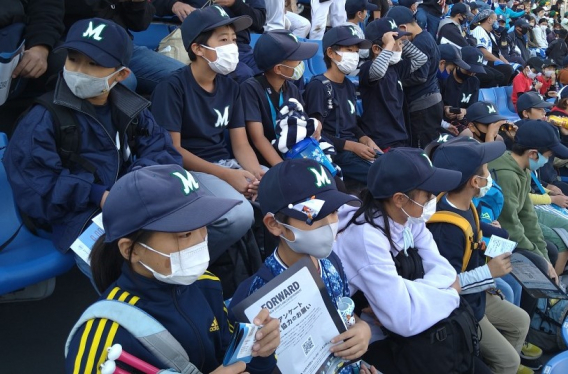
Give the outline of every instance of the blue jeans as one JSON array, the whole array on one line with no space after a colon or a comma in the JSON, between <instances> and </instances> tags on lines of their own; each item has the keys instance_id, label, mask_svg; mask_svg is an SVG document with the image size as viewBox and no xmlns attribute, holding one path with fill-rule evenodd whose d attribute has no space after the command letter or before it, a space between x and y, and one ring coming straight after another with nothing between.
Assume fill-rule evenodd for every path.
<instances>
[{"instance_id":1,"label":"blue jeans","mask_svg":"<svg viewBox=\"0 0 568 374\"><path fill-rule=\"evenodd\" d=\"M163 55L144 46L134 45L132 56L129 67L135 75L138 82L138 92L149 95L152 93L157 84L169 77L173 72L185 66L183 63L167 56Z\"/></svg>"},{"instance_id":2,"label":"blue jeans","mask_svg":"<svg viewBox=\"0 0 568 374\"><path fill-rule=\"evenodd\" d=\"M415 16L416 20L418 24L421 28L427 30L436 40L436 36L438 29L439 24L441 19L437 16L433 15L429 13L425 10L423 8L419 7Z\"/></svg>"},{"instance_id":3,"label":"blue jeans","mask_svg":"<svg viewBox=\"0 0 568 374\"><path fill-rule=\"evenodd\" d=\"M502 293L506 300L515 305L520 306L521 295L522 287L512 275L508 274L502 277L494 279L497 287Z\"/></svg>"},{"instance_id":4,"label":"blue jeans","mask_svg":"<svg viewBox=\"0 0 568 374\"><path fill-rule=\"evenodd\" d=\"M335 163L341 167L344 176L348 178L356 180L366 185L367 183L367 174L372 163L361 158L354 153L349 151L339 151L333 158Z\"/></svg>"}]
</instances>

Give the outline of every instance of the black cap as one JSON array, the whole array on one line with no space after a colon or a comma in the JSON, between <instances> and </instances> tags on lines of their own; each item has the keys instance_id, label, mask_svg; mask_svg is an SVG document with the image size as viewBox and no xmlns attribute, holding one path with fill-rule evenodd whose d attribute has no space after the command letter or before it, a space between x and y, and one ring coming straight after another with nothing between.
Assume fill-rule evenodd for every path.
<instances>
[{"instance_id":1,"label":"black cap","mask_svg":"<svg viewBox=\"0 0 568 374\"><path fill-rule=\"evenodd\" d=\"M530 67L535 69L538 72L542 72L543 64L543 60L537 57L531 57L526 61L526 65L530 66Z\"/></svg>"},{"instance_id":2,"label":"black cap","mask_svg":"<svg viewBox=\"0 0 568 374\"><path fill-rule=\"evenodd\" d=\"M368 0L346 0L345 5L345 10L347 14L354 14L360 11L366 10L370 11L374 11L378 10L378 6L369 2Z\"/></svg>"},{"instance_id":3,"label":"black cap","mask_svg":"<svg viewBox=\"0 0 568 374\"><path fill-rule=\"evenodd\" d=\"M308 60L317 53L318 47L317 43L300 42L296 36L287 30L274 30L265 33L260 36L255 45L253 53L256 64L261 71L265 71L280 63L285 60L298 61Z\"/></svg>"},{"instance_id":4,"label":"black cap","mask_svg":"<svg viewBox=\"0 0 568 374\"><path fill-rule=\"evenodd\" d=\"M450 14L451 17L455 16L459 14L464 15L470 18L470 19L474 17L474 16L469 10L467 5L463 3L457 3L452 6L452 8Z\"/></svg>"},{"instance_id":5,"label":"black cap","mask_svg":"<svg viewBox=\"0 0 568 374\"><path fill-rule=\"evenodd\" d=\"M102 67L110 68L129 65L132 54L132 42L126 30L121 26L110 20L98 18L80 20L73 24L69 30L65 43L53 50L56 51L66 49L74 50L86 55Z\"/></svg>"},{"instance_id":6,"label":"black cap","mask_svg":"<svg viewBox=\"0 0 568 374\"><path fill-rule=\"evenodd\" d=\"M474 1L469 3L471 11L472 10L479 9L481 7L480 4Z\"/></svg>"},{"instance_id":7,"label":"black cap","mask_svg":"<svg viewBox=\"0 0 568 374\"><path fill-rule=\"evenodd\" d=\"M462 60L461 51L455 46L451 44L440 44L439 47L441 58L441 60L445 60L446 62L454 64L461 68L469 71L470 67L467 63Z\"/></svg>"},{"instance_id":8,"label":"black cap","mask_svg":"<svg viewBox=\"0 0 568 374\"><path fill-rule=\"evenodd\" d=\"M543 60L542 68L554 66L554 67L558 66L556 62L552 59L550 58L548 58Z\"/></svg>"},{"instance_id":9,"label":"black cap","mask_svg":"<svg viewBox=\"0 0 568 374\"><path fill-rule=\"evenodd\" d=\"M501 156L506 150L505 143L499 141L495 142L481 143L470 137L458 137L438 146L433 155L432 162L434 166L451 170L460 171L462 174L460 183L458 187L462 185L470 179L481 166L494 160Z\"/></svg>"},{"instance_id":10,"label":"black cap","mask_svg":"<svg viewBox=\"0 0 568 374\"><path fill-rule=\"evenodd\" d=\"M399 30L396 23L392 18L388 17L377 19L368 24L365 29L365 38L377 44L382 46L382 38L385 33L392 32L397 32L398 34L394 39L398 39L406 35L409 35L410 33L403 31Z\"/></svg>"},{"instance_id":11,"label":"black cap","mask_svg":"<svg viewBox=\"0 0 568 374\"><path fill-rule=\"evenodd\" d=\"M357 31L354 26L338 26L332 28L327 32L323 35L322 43L324 54L327 49L328 48L334 45L345 46L351 46L356 45L362 49L369 49L373 44L368 40L359 38Z\"/></svg>"},{"instance_id":12,"label":"black cap","mask_svg":"<svg viewBox=\"0 0 568 374\"><path fill-rule=\"evenodd\" d=\"M518 144L526 148L539 149L547 149L552 151L557 158L564 159L568 159L568 148L561 144L558 130L554 126L547 122L539 120L528 120L517 130L515 137L515 144Z\"/></svg>"},{"instance_id":13,"label":"black cap","mask_svg":"<svg viewBox=\"0 0 568 374\"><path fill-rule=\"evenodd\" d=\"M387 16L394 19L397 25L401 25L411 23L415 21L414 15L412 11L408 8L403 6L394 6L388 11Z\"/></svg>"},{"instance_id":14,"label":"black cap","mask_svg":"<svg viewBox=\"0 0 568 374\"><path fill-rule=\"evenodd\" d=\"M497 21L500 22L506 22L506 19L504 15L501 14L497 16Z\"/></svg>"},{"instance_id":15,"label":"black cap","mask_svg":"<svg viewBox=\"0 0 568 374\"><path fill-rule=\"evenodd\" d=\"M470 46L465 46L467 47L463 47L461 51L464 62L470 65L470 69L465 69L474 73L485 74L485 69L483 64L484 58L482 52L478 48Z\"/></svg>"},{"instance_id":16,"label":"black cap","mask_svg":"<svg viewBox=\"0 0 568 374\"><path fill-rule=\"evenodd\" d=\"M507 119L499 114L494 104L490 102L486 101L480 101L473 104L468 107L466 115L466 119L471 122L477 122L483 124L489 124L503 120Z\"/></svg>"},{"instance_id":17,"label":"black cap","mask_svg":"<svg viewBox=\"0 0 568 374\"><path fill-rule=\"evenodd\" d=\"M518 112L522 112L524 110L528 110L532 108L549 108L553 106L553 104L546 101L544 99L539 93L533 91L533 92L529 91L524 93L518 97L516 106Z\"/></svg>"},{"instance_id":18,"label":"black cap","mask_svg":"<svg viewBox=\"0 0 568 374\"><path fill-rule=\"evenodd\" d=\"M258 199L263 215L280 212L289 217L304 221L309 224L325 217L347 203L353 201L359 201L356 197L338 191L333 177L324 165L310 159L291 159L280 163L268 170L260 182L258 192Z\"/></svg>"},{"instance_id":19,"label":"black cap","mask_svg":"<svg viewBox=\"0 0 568 374\"><path fill-rule=\"evenodd\" d=\"M568 66L568 54L562 61L562 66L564 67Z\"/></svg>"},{"instance_id":20,"label":"black cap","mask_svg":"<svg viewBox=\"0 0 568 374\"><path fill-rule=\"evenodd\" d=\"M399 0L398 4L401 6L403 6L409 8L414 4L418 2L418 0Z\"/></svg>"},{"instance_id":21,"label":"black cap","mask_svg":"<svg viewBox=\"0 0 568 374\"><path fill-rule=\"evenodd\" d=\"M432 193L437 193L452 190L457 187L461 179L461 173L456 171L442 169L434 167L432 163L425 153L421 149L413 148L401 147L392 149L377 158L371 166L368 173L368 188L373 197L377 199L389 198L398 192L406 193L412 190L417 189Z\"/></svg>"},{"instance_id":22,"label":"black cap","mask_svg":"<svg viewBox=\"0 0 568 374\"><path fill-rule=\"evenodd\" d=\"M525 18L519 18L515 21L514 25L515 27L530 28L530 25Z\"/></svg>"},{"instance_id":23,"label":"black cap","mask_svg":"<svg viewBox=\"0 0 568 374\"><path fill-rule=\"evenodd\" d=\"M181 26L181 31L184 47L187 51L196 38L202 33L208 31L213 30L219 27L232 24L236 32L246 29L252 25L252 19L248 16L243 16L231 18L229 16L223 8L217 5L213 5L200 9L196 9L189 14L183 22Z\"/></svg>"}]
</instances>

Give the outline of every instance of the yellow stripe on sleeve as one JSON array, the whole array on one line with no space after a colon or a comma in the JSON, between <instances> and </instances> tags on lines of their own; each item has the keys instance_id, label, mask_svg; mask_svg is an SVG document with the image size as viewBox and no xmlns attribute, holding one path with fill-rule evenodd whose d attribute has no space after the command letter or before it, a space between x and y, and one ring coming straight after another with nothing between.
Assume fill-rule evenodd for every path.
<instances>
[{"instance_id":1,"label":"yellow stripe on sleeve","mask_svg":"<svg viewBox=\"0 0 568 374\"><path fill-rule=\"evenodd\" d=\"M91 330L94 320L89 320L86 324L85 329L81 338L78 353L75 360L74 370L74 374L80 374L80 368L83 354L84 354L86 342Z\"/></svg>"}]
</instances>

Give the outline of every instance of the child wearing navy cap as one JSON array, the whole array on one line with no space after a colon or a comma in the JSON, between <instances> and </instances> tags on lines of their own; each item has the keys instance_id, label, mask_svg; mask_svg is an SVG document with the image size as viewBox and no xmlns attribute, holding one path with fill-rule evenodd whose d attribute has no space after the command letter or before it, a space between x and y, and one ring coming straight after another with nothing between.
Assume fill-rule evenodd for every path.
<instances>
[{"instance_id":1,"label":"child wearing navy cap","mask_svg":"<svg viewBox=\"0 0 568 374\"><path fill-rule=\"evenodd\" d=\"M241 84L243 106L248 136L261 164L270 167L282 162L282 157L270 142L276 139L275 131L277 116L282 106L287 104L290 99L295 99L303 106L303 99L294 81L302 78L305 68L304 60L308 60L316 54L318 47L315 43L299 42L295 35L286 30L274 30L260 36L254 48L254 55L257 66L265 73L249 79ZM321 123L319 127L321 132Z\"/></svg>"},{"instance_id":2,"label":"child wearing navy cap","mask_svg":"<svg viewBox=\"0 0 568 374\"><path fill-rule=\"evenodd\" d=\"M352 294L362 293L368 302L370 309L365 309L360 317L370 323L373 334L368 352L362 358L384 373L418 373L467 372L466 367L459 371L452 364L447 366L423 353L430 347L422 346L404 350L405 337L413 337L426 331L447 317L460 306L460 286L456 271L439 252L430 232L425 225L437 208L434 193L454 189L461 181L461 172L436 168L420 149L402 147L393 149L378 157L369 170L368 188L361 192L362 202L360 207L345 206L339 210L339 232L333 250L342 261ZM467 367L471 369L474 354L460 351ZM463 322L474 327L474 318L471 313ZM460 335L460 341L466 343L472 336ZM384 328L397 335L385 335ZM459 349L456 344L454 354Z\"/></svg>"},{"instance_id":3,"label":"child wearing navy cap","mask_svg":"<svg viewBox=\"0 0 568 374\"><path fill-rule=\"evenodd\" d=\"M359 60L358 52L360 48L368 48L372 45L368 40L357 38L357 31L352 26L341 26L333 28L326 33L323 39L324 60L328 69L324 74L314 77L307 86L304 94L307 115L316 118L323 124L323 134L331 140L337 152L334 160L341 168L345 177L356 180L361 183L366 183L368 169L380 149L372 139L368 136L357 126L355 85L345 77L357 68Z\"/></svg>"},{"instance_id":4,"label":"child wearing navy cap","mask_svg":"<svg viewBox=\"0 0 568 374\"><path fill-rule=\"evenodd\" d=\"M350 26L354 27L357 31L357 36L362 39L365 39L365 34L359 25L359 23L364 22L367 18L369 12L373 12L379 10L378 6L372 3L367 0L346 0L345 4L345 8L347 15L347 21L342 25L346 26ZM369 56L369 49L359 49L359 55L361 60L366 60Z\"/></svg>"},{"instance_id":5,"label":"child wearing navy cap","mask_svg":"<svg viewBox=\"0 0 568 374\"><path fill-rule=\"evenodd\" d=\"M178 345L178 351L163 331L160 342L170 348L176 372L193 372L223 374L252 373L271 374L275 366L274 352L280 343L279 321L270 317L267 309L260 310L252 323L264 326L256 335L252 353L253 359L247 366L242 361L226 367L221 365L224 354L229 345L233 327L228 319L219 278L206 270L210 260L206 226L218 219L241 201L209 196L191 174L178 165L157 165L135 170L119 180L111 190L103 209L103 222L105 233L97 241L91 254L94 279L98 289L103 292L100 300L114 301L109 305L127 303L145 313L164 327ZM85 314L75 326L66 346L65 373L101 373L101 366L107 359L107 348L119 343L126 352L160 369L168 369L172 363L163 362L152 343L146 345L127 320L120 323L110 317L103 318L100 313ZM146 327L144 333L151 329L146 321L138 320L133 322ZM109 315L113 308L107 305L102 314ZM194 370L182 371L185 365Z\"/></svg>"},{"instance_id":6,"label":"child wearing navy cap","mask_svg":"<svg viewBox=\"0 0 568 374\"><path fill-rule=\"evenodd\" d=\"M393 147L411 145L406 125L404 92L401 82L427 62L427 56L407 40L400 40L408 33L400 31L392 18L385 17L371 22L365 29L365 35L373 44L370 50L372 60L365 63L361 68L360 73L359 86L363 107L363 112L361 116L361 129L380 147L384 150Z\"/></svg>"},{"instance_id":7,"label":"child wearing navy cap","mask_svg":"<svg viewBox=\"0 0 568 374\"><path fill-rule=\"evenodd\" d=\"M248 16L230 18L222 7L215 5L193 11L184 21L181 27L182 39L191 61L190 65L179 70L157 86L152 97L152 112L160 125L170 132L174 145L182 156L184 168L195 172L203 186L216 196L229 197L245 202L227 217L228 226L232 227L230 237L216 249L215 257L237 240L250 228L254 220L252 206L246 201L256 196L259 181L264 173L247 139L239 85L226 75L234 71L239 61L236 33L249 27L252 21ZM228 150L229 141L233 155Z\"/></svg>"},{"instance_id":8,"label":"child wearing navy cap","mask_svg":"<svg viewBox=\"0 0 568 374\"><path fill-rule=\"evenodd\" d=\"M259 186L259 200L263 216L264 225L270 233L279 239L277 249L266 259L262 269L239 286L231 301L231 305L235 305L256 291L302 258L309 257L320 273L328 293L337 308L339 297L350 297L348 284L340 259L331 251L337 232L337 210L345 204L359 199L338 191L333 178L325 167L313 160L307 159L295 159L280 163L267 171ZM330 349L337 356L347 360L357 360L367 351L371 332L368 324L356 317L356 323L345 332L331 339L332 345ZM343 374L354 373L353 368L349 366L339 372ZM271 274L268 278L263 273Z\"/></svg>"},{"instance_id":9,"label":"child wearing navy cap","mask_svg":"<svg viewBox=\"0 0 568 374\"><path fill-rule=\"evenodd\" d=\"M428 228L431 232L442 256L446 258L458 273L463 296L473 310L480 327L482 338L480 342L481 354L484 360L494 373L530 373L530 369L521 366L519 353L525 341L530 322L528 314L518 307L503 299L495 292L484 292L496 289L495 279L510 273L512 269L509 252L488 260L478 248L483 245L483 235L475 206L471 203L474 197L483 198L492 186L492 179L487 164L501 156L506 150L504 143L500 142L481 143L469 137L459 137L442 144L435 150L432 160L434 166L459 171L463 174L460 183L456 188L438 196L437 211L450 212L465 218L471 227L474 236L472 244L460 228L451 222L429 223Z\"/></svg>"},{"instance_id":10,"label":"child wearing navy cap","mask_svg":"<svg viewBox=\"0 0 568 374\"><path fill-rule=\"evenodd\" d=\"M132 43L125 29L109 20L93 18L79 21L70 28L65 43L58 49L67 51L65 66L54 91L42 97L43 103L32 107L22 118L12 137L3 160L16 202L21 210L29 216L38 227L51 226L53 242L61 252L65 252L103 206L110 189L117 179L137 166L160 164L181 164L181 157L172 144L169 134L157 124L148 109L151 103L129 90L121 84L130 74L129 64L132 53ZM82 271L90 277L90 270L87 264L77 256L77 263ZM64 113L72 120L63 124L55 117L53 112ZM62 125L67 127L65 145Z\"/></svg>"}]
</instances>

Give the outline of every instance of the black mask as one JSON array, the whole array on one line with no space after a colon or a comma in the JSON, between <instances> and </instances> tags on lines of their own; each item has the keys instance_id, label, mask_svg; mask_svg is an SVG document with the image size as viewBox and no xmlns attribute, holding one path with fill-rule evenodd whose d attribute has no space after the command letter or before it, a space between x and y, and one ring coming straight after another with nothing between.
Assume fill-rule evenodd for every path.
<instances>
[{"instance_id":1,"label":"black mask","mask_svg":"<svg viewBox=\"0 0 568 374\"><path fill-rule=\"evenodd\" d=\"M474 127L478 130L479 134L478 136L482 143L484 143L486 139L486 135L488 134L481 132L481 131L475 123L474 122Z\"/></svg>"},{"instance_id":2,"label":"black mask","mask_svg":"<svg viewBox=\"0 0 568 374\"><path fill-rule=\"evenodd\" d=\"M463 18L459 20L460 25L464 25L467 21L467 19L465 18Z\"/></svg>"},{"instance_id":3,"label":"black mask","mask_svg":"<svg viewBox=\"0 0 568 374\"><path fill-rule=\"evenodd\" d=\"M526 35L528 31L528 29L523 27L523 28L520 29L520 32L522 35Z\"/></svg>"},{"instance_id":4,"label":"black mask","mask_svg":"<svg viewBox=\"0 0 568 374\"><path fill-rule=\"evenodd\" d=\"M455 70L457 78L463 81L464 81L470 78L470 75L467 74L463 72L462 71L460 68L456 68L456 70Z\"/></svg>"}]
</instances>

